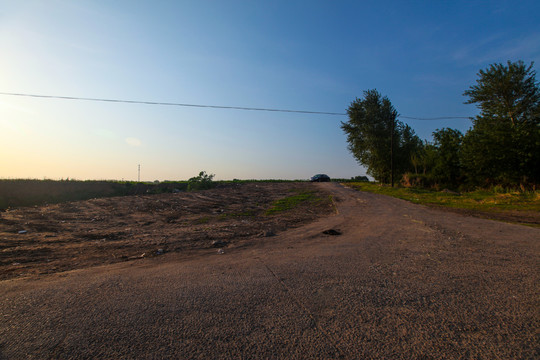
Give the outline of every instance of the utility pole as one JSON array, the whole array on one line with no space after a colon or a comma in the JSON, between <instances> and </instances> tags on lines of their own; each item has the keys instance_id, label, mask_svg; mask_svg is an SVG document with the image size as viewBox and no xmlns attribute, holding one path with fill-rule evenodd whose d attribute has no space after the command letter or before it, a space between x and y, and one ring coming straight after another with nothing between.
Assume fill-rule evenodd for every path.
<instances>
[{"instance_id":1,"label":"utility pole","mask_svg":"<svg viewBox=\"0 0 540 360\"><path fill-rule=\"evenodd\" d=\"M390 151L391 161L391 186L393 189L394 185L394 138L395 117L395 116L392 116L391 131L391 147Z\"/></svg>"},{"instance_id":2,"label":"utility pole","mask_svg":"<svg viewBox=\"0 0 540 360\"><path fill-rule=\"evenodd\" d=\"M138 182L140 182L140 163L138 166Z\"/></svg>"}]
</instances>

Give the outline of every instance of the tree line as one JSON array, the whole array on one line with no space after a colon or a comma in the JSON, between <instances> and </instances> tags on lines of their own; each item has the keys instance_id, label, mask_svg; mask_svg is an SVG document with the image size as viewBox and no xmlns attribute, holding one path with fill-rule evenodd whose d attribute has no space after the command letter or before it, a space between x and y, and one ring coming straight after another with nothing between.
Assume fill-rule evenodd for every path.
<instances>
[{"instance_id":1,"label":"tree line","mask_svg":"<svg viewBox=\"0 0 540 360\"><path fill-rule=\"evenodd\" d=\"M347 136L348 148L359 163L366 167L368 175L383 183L393 183L395 179L407 186L446 188L463 188L488 187L496 185L536 187L540 182L540 89L532 63L527 66L523 61L491 64L486 70L479 70L477 82L462 94L467 97L466 104L477 104L481 114L472 119L472 127L463 134L459 130L448 128L436 129L432 141L422 141L410 126L398 120L398 113L387 97L381 95L376 89L364 91L364 96L353 101L347 110L349 120L340 124Z\"/></svg>"}]
</instances>

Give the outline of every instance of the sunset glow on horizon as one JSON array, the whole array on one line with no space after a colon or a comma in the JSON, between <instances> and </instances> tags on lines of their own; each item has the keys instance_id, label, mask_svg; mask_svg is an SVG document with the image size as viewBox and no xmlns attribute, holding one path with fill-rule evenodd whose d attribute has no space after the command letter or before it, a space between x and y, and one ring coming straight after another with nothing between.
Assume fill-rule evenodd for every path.
<instances>
[{"instance_id":1,"label":"sunset glow on horizon","mask_svg":"<svg viewBox=\"0 0 540 360\"><path fill-rule=\"evenodd\" d=\"M476 116L477 108L464 104L463 92L475 82L477 72L491 63L515 60L540 63L540 5L532 0L512 4L504 1L408 2L363 3L355 2L277 2L113 1L20 1L0 0L0 92L159 102L299 110L344 113L351 102L365 90L375 88L388 97L401 115L415 117ZM142 181L187 179L204 170L220 179L305 179L320 172L344 179L366 173L350 154L340 125L346 116L102 102L0 95L0 178L97 179L136 180L140 164ZM422 139L430 140L434 130L449 126L466 132L471 123L466 119L420 121L404 119Z\"/></svg>"}]
</instances>

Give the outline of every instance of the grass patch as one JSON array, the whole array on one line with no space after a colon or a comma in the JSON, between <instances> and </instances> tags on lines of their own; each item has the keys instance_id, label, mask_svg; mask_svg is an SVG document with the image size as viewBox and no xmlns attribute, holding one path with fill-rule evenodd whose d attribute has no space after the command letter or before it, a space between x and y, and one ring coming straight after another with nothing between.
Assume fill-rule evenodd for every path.
<instances>
[{"instance_id":1,"label":"grass patch","mask_svg":"<svg viewBox=\"0 0 540 360\"><path fill-rule=\"evenodd\" d=\"M209 221L210 223L211 218L207 216L203 217L202 217L195 220L194 223L199 225L208 223Z\"/></svg>"},{"instance_id":2,"label":"grass patch","mask_svg":"<svg viewBox=\"0 0 540 360\"><path fill-rule=\"evenodd\" d=\"M346 185L355 189L368 192L387 195L406 200L419 204L444 206L456 208L485 211L540 211L540 191L511 191L504 193L500 193L497 189L493 190L480 190L459 194L450 192L421 189L396 187L394 188L374 183L348 183Z\"/></svg>"},{"instance_id":3,"label":"grass patch","mask_svg":"<svg viewBox=\"0 0 540 360\"><path fill-rule=\"evenodd\" d=\"M266 215L271 215L286 211L294 208L304 203L309 202L316 202L325 200L318 197L316 191L302 191L298 193L275 201L272 205L271 208L266 211Z\"/></svg>"}]
</instances>

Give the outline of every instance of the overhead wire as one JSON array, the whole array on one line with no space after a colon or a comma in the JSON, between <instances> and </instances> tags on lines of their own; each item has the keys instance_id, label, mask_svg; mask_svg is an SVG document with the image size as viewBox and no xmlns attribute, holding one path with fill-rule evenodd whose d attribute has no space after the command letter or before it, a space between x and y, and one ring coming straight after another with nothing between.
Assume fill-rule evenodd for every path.
<instances>
[{"instance_id":1,"label":"overhead wire","mask_svg":"<svg viewBox=\"0 0 540 360\"><path fill-rule=\"evenodd\" d=\"M438 120L457 119L470 119L473 117L456 116L440 117L424 118L416 117L412 117L399 115L397 116L404 119L417 120Z\"/></svg>"},{"instance_id":2,"label":"overhead wire","mask_svg":"<svg viewBox=\"0 0 540 360\"><path fill-rule=\"evenodd\" d=\"M0 95L26 97L51 99L72 100L116 103L139 104L151 105L168 106L190 107L201 108L226 109L238 110L255 111L277 112L290 113L316 114L323 115L344 116L348 115L346 113L328 112L318 111L302 110L284 109L247 107L199 104L147 101L118 99L96 98L50 95L21 93L0 92ZM460 119L470 119L470 117L454 116L450 116L427 118L403 116L399 115L398 117L405 119L416 120L437 120Z\"/></svg>"}]
</instances>

